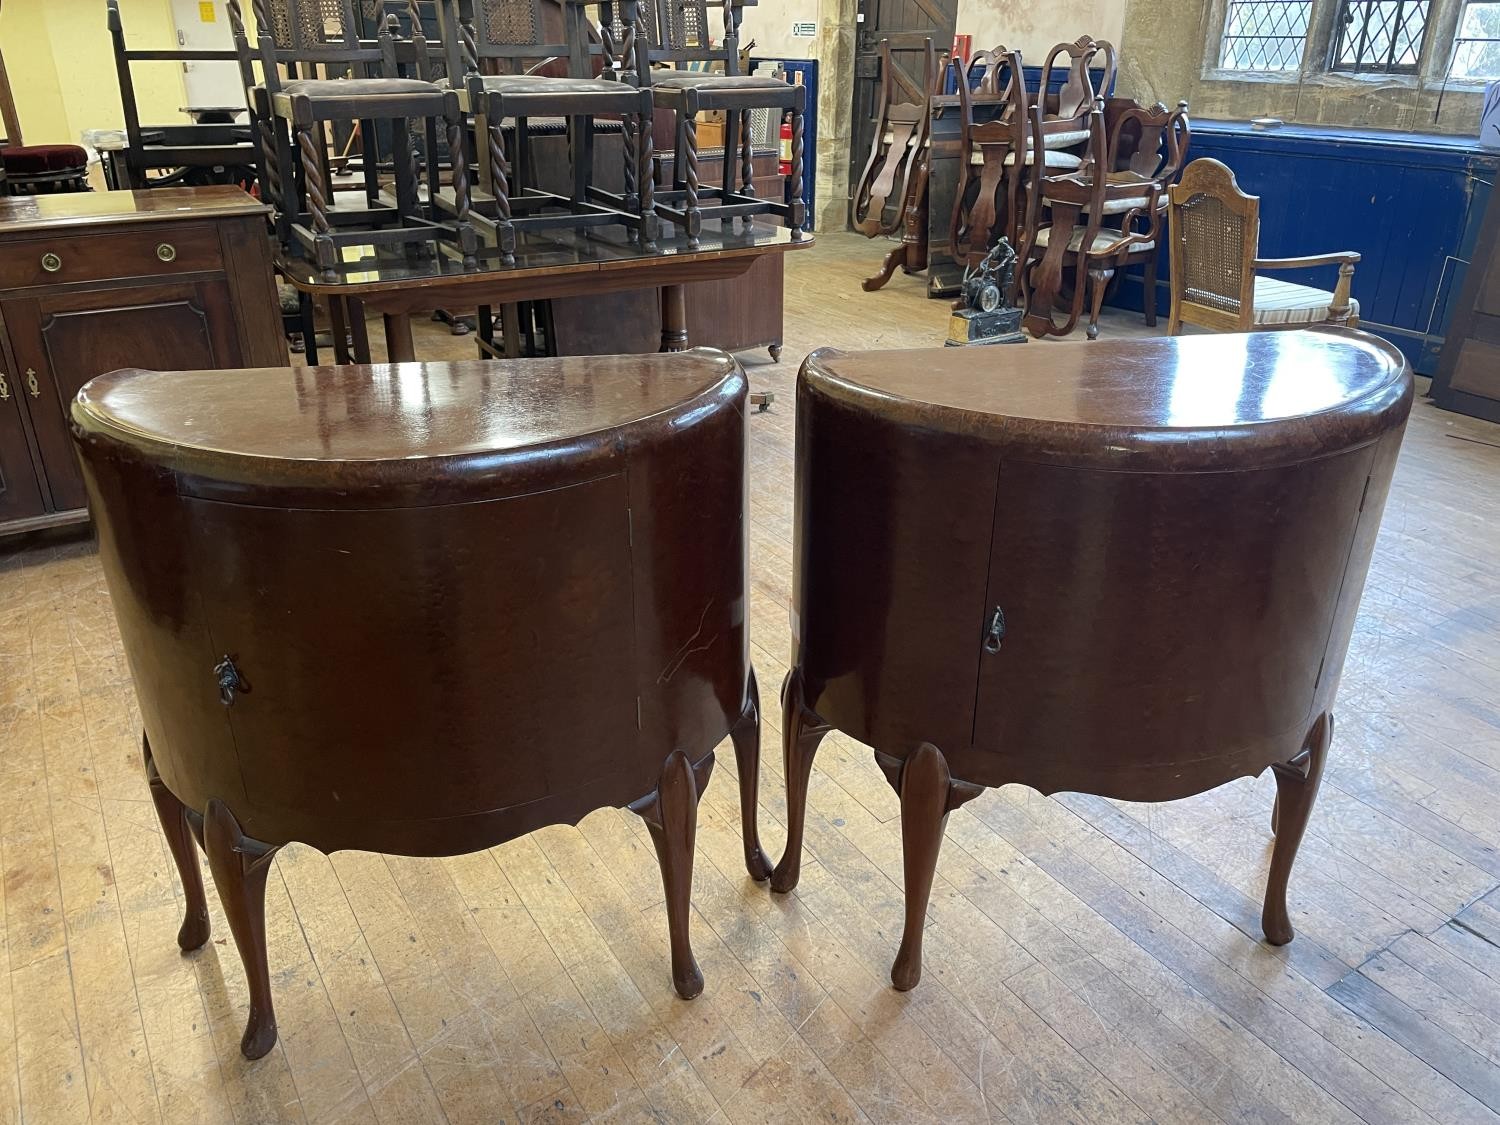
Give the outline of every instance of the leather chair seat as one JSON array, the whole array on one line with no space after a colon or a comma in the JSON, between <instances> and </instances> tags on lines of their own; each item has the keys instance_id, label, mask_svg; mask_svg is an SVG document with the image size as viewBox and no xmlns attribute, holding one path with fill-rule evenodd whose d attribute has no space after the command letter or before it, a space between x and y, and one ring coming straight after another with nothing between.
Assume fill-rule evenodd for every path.
<instances>
[{"instance_id":1,"label":"leather chair seat","mask_svg":"<svg viewBox=\"0 0 1500 1125\"><path fill-rule=\"evenodd\" d=\"M0 155L7 173L14 175L40 175L52 172L62 172L86 169L88 162L86 150L79 146L59 144L55 145L11 146L0 149Z\"/></svg>"},{"instance_id":2,"label":"leather chair seat","mask_svg":"<svg viewBox=\"0 0 1500 1125\"><path fill-rule=\"evenodd\" d=\"M581 93L638 95L638 91L626 83L601 79L568 78L537 75L489 75L482 78L483 89L488 92L516 93L557 94Z\"/></svg>"},{"instance_id":3,"label":"leather chair seat","mask_svg":"<svg viewBox=\"0 0 1500 1125\"><path fill-rule=\"evenodd\" d=\"M653 77L653 87L664 90L711 89L736 90L764 90L783 91L789 88L787 83L772 78L755 75L723 75L693 71L677 71Z\"/></svg>"},{"instance_id":4,"label":"leather chair seat","mask_svg":"<svg viewBox=\"0 0 1500 1125\"><path fill-rule=\"evenodd\" d=\"M367 78L363 79L300 79L285 83L280 92L288 96L308 98L315 101L323 99L345 99L358 97L407 96L426 94L442 96L442 89L434 83L413 79L389 78Z\"/></svg>"}]
</instances>

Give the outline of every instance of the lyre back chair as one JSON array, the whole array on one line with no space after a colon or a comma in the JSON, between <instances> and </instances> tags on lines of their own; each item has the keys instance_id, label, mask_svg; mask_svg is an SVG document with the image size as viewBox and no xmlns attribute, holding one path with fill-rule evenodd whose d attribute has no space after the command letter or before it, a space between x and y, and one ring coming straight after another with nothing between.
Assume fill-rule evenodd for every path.
<instances>
[{"instance_id":1,"label":"lyre back chair","mask_svg":"<svg viewBox=\"0 0 1500 1125\"><path fill-rule=\"evenodd\" d=\"M1084 164L1074 173L1047 176L1039 164L1031 168L1033 208L1019 254L1027 300L1023 325L1034 337L1068 334L1078 324L1087 292L1092 301L1087 336L1095 339L1105 291L1118 270L1137 263L1147 266L1147 284L1154 293L1156 260L1164 230L1167 189L1182 171L1191 137L1186 101L1169 110L1166 106L1117 105L1106 127L1105 102L1099 97L1089 117L1090 142ZM1052 311L1066 269L1072 266L1072 292L1065 321L1058 325ZM1031 106L1034 130L1042 128L1040 104ZM1154 322L1153 304L1147 300L1147 322ZM1042 223L1043 212L1050 212L1050 222Z\"/></svg>"},{"instance_id":2,"label":"lyre back chair","mask_svg":"<svg viewBox=\"0 0 1500 1125\"><path fill-rule=\"evenodd\" d=\"M1215 159L1198 159L1188 166L1168 194L1171 304L1168 335L1178 335L1184 322L1222 331L1305 327L1319 322L1356 327L1360 308L1350 292L1358 252L1344 251L1291 259L1259 259L1259 197L1241 192L1231 169ZM1295 269L1338 265L1338 279L1333 292L1259 276L1261 270Z\"/></svg>"},{"instance_id":3,"label":"lyre back chair","mask_svg":"<svg viewBox=\"0 0 1500 1125\"><path fill-rule=\"evenodd\" d=\"M611 197L593 187L593 146L595 117L620 117L628 138L649 127L652 111L651 94L615 71L594 78L588 23L580 0L560 0L561 28L547 18L552 7L539 0L442 0L443 38L449 53L449 72L463 82L462 100L476 119L476 139L482 150L480 162L493 214L481 226L493 225L493 236L506 264L513 262L517 231L623 224L640 234L646 244L654 244L657 226L649 190L640 193L635 185L650 178L649 167L626 139L625 197ZM528 118L561 117L568 121L571 187L567 196L544 191L535 183L528 145ZM514 151L506 153L505 122L514 121ZM536 71L566 69L566 77Z\"/></svg>"},{"instance_id":4,"label":"lyre back chair","mask_svg":"<svg viewBox=\"0 0 1500 1125\"><path fill-rule=\"evenodd\" d=\"M855 189L852 216L856 230L872 238L902 233L902 243L888 253L878 274L862 283L867 292L883 287L898 267L909 273L926 268L926 207L932 103L946 72L947 55L935 52L931 39L924 40L924 62L920 85L913 84L904 71L893 63L889 39L881 40L881 83L877 120L869 157Z\"/></svg>"},{"instance_id":5,"label":"lyre back chair","mask_svg":"<svg viewBox=\"0 0 1500 1125\"><path fill-rule=\"evenodd\" d=\"M466 267L476 266L477 237L469 220L470 198L458 95L421 78L400 78L391 16L382 21L376 42L361 39L353 0L254 0L258 32L258 54L264 91L252 104L269 119L273 135L266 163L275 162L277 179L291 244L310 254L325 276L336 276L344 247L358 245L405 245L409 249L441 239L456 241ZM412 123L440 118L446 125L457 219L444 223L435 218L419 193L420 171L412 139ZM335 206L328 160L328 126L359 126L365 148L365 198L363 208ZM400 151L393 152L394 199L384 193L377 182L374 154L377 121L389 121ZM439 189L436 153L427 152L428 197ZM349 78L299 77L321 66L351 71ZM242 38L243 22L234 20Z\"/></svg>"},{"instance_id":6,"label":"lyre back chair","mask_svg":"<svg viewBox=\"0 0 1500 1125\"><path fill-rule=\"evenodd\" d=\"M1115 79L1117 64L1116 51L1111 43L1084 35L1074 42L1056 44L1047 55L1038 88L1030 98L1042 108L1042 147L1049 149L1073 149L1088 141L1090 115L1098 98L1108 96ZM1059 85L1056 93L1051 92L1054 84Z\"/></svg>"},{"instance_id":7,"label":"lyre back chair","mask_svg":"<svg viewBox=\"0 0 1500 1125\"><path fill-rule=\"evenodd\" d=\"M708 0L640 0L650 63L670 64L674 69L643 71L641 82L650 82L656 105L673 112L675 137L672 187L657 194L657 212L682 230L690 248L698 246L704 219L718 219L727 224L742 216L748 226L754 215L771 213L783 218L795 239L801 239L806 221L803 151L807 88L774 78L740 73L739 29L742 18L742 0L721 0L722 36L717 46L713 44ZM789 202L757 199L753 185L752 110L771 109L777 121L789 110L792 128ZM707 187L700 182L696 117L700 111L722 111L725 116L723 176L721 185ZM715 65L723 65L723 74L706 69Z\"/></svg>"}]
</instances>

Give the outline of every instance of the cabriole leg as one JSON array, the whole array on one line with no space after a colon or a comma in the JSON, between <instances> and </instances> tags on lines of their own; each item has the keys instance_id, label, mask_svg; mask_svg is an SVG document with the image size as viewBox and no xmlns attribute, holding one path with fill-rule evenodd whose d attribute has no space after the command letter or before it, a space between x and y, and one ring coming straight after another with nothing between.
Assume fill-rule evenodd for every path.
<instances>
[{"instance_id":1,"label":"cabriole leg","mask_svg":"<svg viewBox=\"0 0 1500 1125\"><path fill-rule=\"evenodd\" d=\"M698 799L712 769L713 760L711 752L700 765L703 775L700 779L682 750L676 750L665 761L656 791L630 806L646 823L658 855L666 899L674 988L683 999L692 999L702 993L704 981L691 949L689 926L691 889Z\"/></svg>"},{"instance_id":2,"label":"cabriole leg","mask_svg":"<svg viewBox=\"0 0 1500 1125\"><path fill-rule=\"evenodd\" d=\"M203 837L211 872L246 974L250 997L250 1010L240 1049L246 1058L257 1059L268 1053L276 1041L277 1031L268 970L264 899L267 878L277 847L246 838L228 807L216 798L210 800L204 818Z\"/></svg>"},{"instance_id":3,"label":"cabriole leg","mask_svg":"<svg viewBox=\"0 0 1500 1125\"><path fill-rule=\"evenodd\" d=\"M830 728L806 706L800 669L792 669L783 687L783 737L784 771L787 787L787 841L785 850L771 877L771 890L781 893L791 892L799 881L807 797L811 769L818 746Z\"/></svg>"},{"instance_id":4,"label":"cabriole leg","mask_svg":"<svg viewBox=\"0 0 1500 1125\"><path fill-rule=\"evenodd\" d=\"M1273 814L1273 830L1276 834L1263 910L1262 925L1267 941L1274 945L1284 945L1295 937L1285 900L1290 873L1316 798L1333 731L1333 716L1325 711L1316 722L1301 753L1288 762L1272 765L1278 789Z\"/></svg>"},{"instance_id":5,"label":"cabriole leg","mask_svg":"<svg viewBox=\"0 0 1500 1125\"><path fill-rule=\"evenodd\" d=\"M187 820L187 809L166 786L155 765L147 736L143 732L142 739L144 763L150 792L168 847L178 871L185 897L185 915L176 940L183 951L199 949L210 936L210 923L203 882L196 852L196 844Z\"/></svg>"},{"instance_id":6,"label":"cabriole leg","mask_svg":"<svg viewBox=\"0 0 1500 1125\"><path fill-rule=\"evenodd\" d=\"M749 673L745 708L731 733L739 779L743 845L747 869L753 880L762 881L770 877L771 865L759 842L758 833L758 788L760 757L760 713L757 681L753 669Z\"/></svg>"},{"instance_id":7,"label":"cabriole leg","mask_svg":"<svg viewBox=\"0 0 1500 1125\"><path fill-rule=\"evenodd\" d=\"M923 743L905 761L899 773L899 787L902 829L905 910L903 939L891 972L894 987L904 992L919 983L922 969L922 950L926 913L948 813L983 790L979 787L953 780L943 754L931 743Z\"/></svg>"}]
</instances>

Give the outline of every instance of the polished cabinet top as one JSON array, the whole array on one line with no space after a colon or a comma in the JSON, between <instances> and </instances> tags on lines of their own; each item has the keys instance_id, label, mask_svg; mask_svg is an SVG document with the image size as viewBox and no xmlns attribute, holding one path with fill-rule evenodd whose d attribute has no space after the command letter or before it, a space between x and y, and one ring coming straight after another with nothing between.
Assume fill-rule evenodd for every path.
<instances>
[{"instance_id":1,"label":"polished cabinet top","mask_svg":"<svg viewBox=\"0 0 1500 1125\"><path fill-rule=\"evenodd\" d=\"M818 392L913 425L994 438L1024 448L1032 459L1114 467L1163 461L1163 467L1190 471L1249 455L1260 464L1305 458L1375 438L1388 427L1388 415L1408 410L1413 384L1401 354L1377 337L1346 329L1058 343L1017 347L850 353L817 351L806 361L803 380Z\"/></svg>"},{"instance_id":2,"label":"polished cabinet top","mask_svg":"<svg viewBox=\"0 0 1500 1125\"><path fill-rule=\"evenodd\" d=\"M69 227L214 218L238 214L266 214L270 208L231 184L210 186L157 188L152 190L69 193L19 196L0 199L0 233Z\"/></svg>"},{"instance_id":3,"label":"polished cabinet top","mask_svg":"<svg viewBox=\"0 0 1500 1125\"><path fill-rule=\"evenodd\" d=\"M622 427L672 424L697 408L732 399L743 389L744 376L731 356L707 348L677 354L194 372L116 371L85 384L73 405L74 429L83 437L101 437L172 468L179 475L210 481L356 492L435 483L445 478L490 481L507 474L529 474L544 450L553 459L580 461L611 455Z\"/></svg>"}]
</instances>

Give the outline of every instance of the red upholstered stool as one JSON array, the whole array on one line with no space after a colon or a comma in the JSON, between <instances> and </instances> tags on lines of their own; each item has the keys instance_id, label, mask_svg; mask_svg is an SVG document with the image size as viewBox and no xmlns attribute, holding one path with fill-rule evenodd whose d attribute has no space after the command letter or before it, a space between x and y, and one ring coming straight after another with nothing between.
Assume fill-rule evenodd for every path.
<instances>
[{"instance_id":1,"label":"red upholstered stool","mask_svg":"<svg viewBox=\"0 0 1500 1125\"><path fill-rule=\"evenodd\" d=\"M35 145L31 146L7 146L0 150L0 158L4 164L6 194L14 195L88 191L87 175L88 155L84 148L74 145Z\"/></svg>"}]
</instances>

